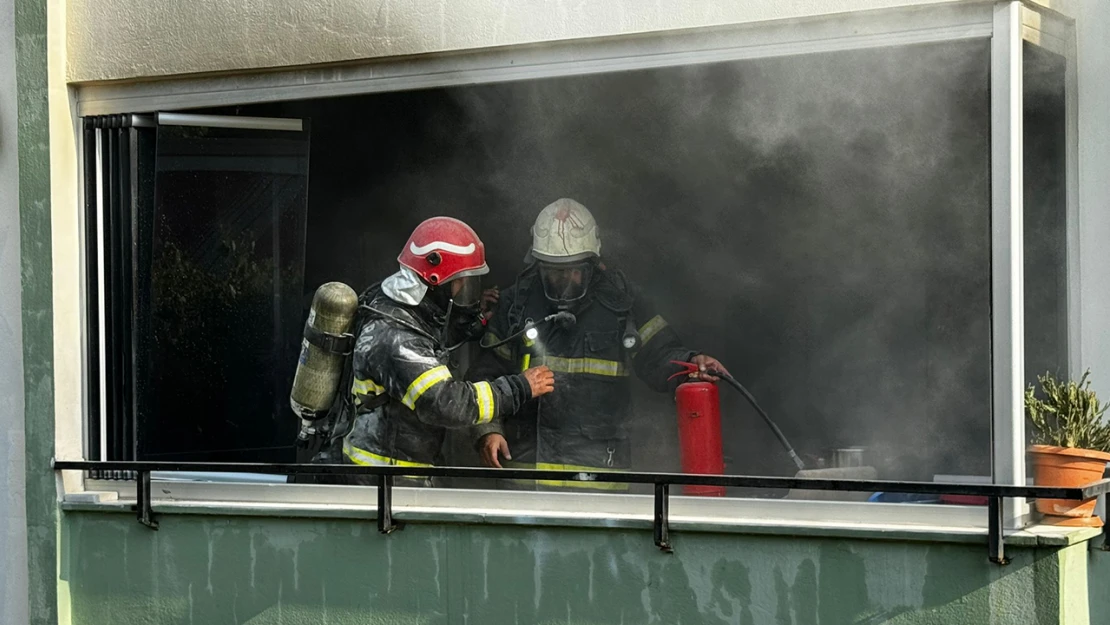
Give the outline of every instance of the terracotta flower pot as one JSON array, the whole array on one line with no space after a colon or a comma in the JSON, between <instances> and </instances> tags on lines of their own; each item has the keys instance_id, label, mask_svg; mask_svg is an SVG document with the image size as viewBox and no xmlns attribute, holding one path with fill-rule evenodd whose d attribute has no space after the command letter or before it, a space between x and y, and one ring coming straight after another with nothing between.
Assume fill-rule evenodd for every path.
<instances>
[{"instance_id":1,"label":"terracotta flower pot","mask_svg":"<svg viewBox=\"0 0 1110 625\"><path fill-rule=\"evenodd\" d=\"M1037 486L1080 487L1102 479L1106 465L1110 460L1110 453L1074 448L1067 448L1044 445L1032 445L1029 449L1034 466L1034 481ZM1061 517L1086 518L1091 517L1094 511L1096 500L1092 498L1088 500L1038 499L1036 505L1038 511L1046 515Z\"/></svg>"}]
</instances>

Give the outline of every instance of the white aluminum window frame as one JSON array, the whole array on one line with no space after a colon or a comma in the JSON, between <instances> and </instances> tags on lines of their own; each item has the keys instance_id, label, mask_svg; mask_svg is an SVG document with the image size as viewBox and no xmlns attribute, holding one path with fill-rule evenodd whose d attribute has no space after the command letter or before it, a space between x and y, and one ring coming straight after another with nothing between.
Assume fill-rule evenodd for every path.
<instances>
[{"instance_id":1,"label":"white aluminum window frame","mask_svg":"<svg viewBox=\"0 0 1110 625\"><path fill-rule=\"evenodd\" d=\"M778 22L587 40L381 61L357 65L138 83L82 86L77 89L78 116L200 108L498 82L967 39L991 39L992 279L992 468L995 484L1026 484L1024 414L1024 298L1022 204L1022 41L1032 41L1068 58L1068 239L1069 347L1073 367L1078 361L1078 262L1074 23L1067 17L1014 0L995 2L970 2L844 14ZM710 526L745 525L894 528L911 532L945 528L984 534L986 530L986 507L737 499L713 500L675 496L671 518ZM463 519L476 517L522 523L585 518L598 525L615 525L614 519L650 521L653 501L649 495L539 493L396 488L393 507L398 518L429 513ZM154 511L246 510L266 514L362 514L375 508L375 489L313 485L166 481L155 478ZM84 488L63 493L64 505L117 505L120 499L134 499L134 484L91 480L65 480ZM1023 527L1029 518L1026 502L1007 501L1004 525L1011 529ZM70 426L60 436L81 437Z\"/></svg>"}]
</instances>

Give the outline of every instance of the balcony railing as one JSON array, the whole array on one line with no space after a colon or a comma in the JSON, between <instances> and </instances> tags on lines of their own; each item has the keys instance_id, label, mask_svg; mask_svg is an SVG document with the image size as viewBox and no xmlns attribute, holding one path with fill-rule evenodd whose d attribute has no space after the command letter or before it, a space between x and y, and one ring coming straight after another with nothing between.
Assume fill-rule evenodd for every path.
<instances>
[{"instance_id":1,"label":"balcony railing","mask_svg":"<svg viewBox=\"0 0 1110 625\"><path fill-rule=\"evenodd\" d=\"M459 467L414 467L314 464L113 461L75 461L53 460L52 465L55 470L78 470L134 476L137 484L135 508L139 522L152 529L158 529L151 508L151 472L253 473L283 475L346 475L377 476L377 518L379 531L386 535L397 528L392 511L392 490L394 477L411 477L572 481L635 484L652 484L654 488L654 542L662 551L673 551L669 536L669 490L671 485L685 485L764 489L796 489L849 492L884 492L906 494L979 496L987 498L989 559L999 565L1010 562L1005 555L1002 516L1002 500L1008 498L1038 498L1088 500L1110 492L1110 479L1104 479L1082 487L1070 488L1056 487L897 481L725 475L706 475L617 471L590 472L558 470L504 469Z\"/></svg>"}]
</instances>

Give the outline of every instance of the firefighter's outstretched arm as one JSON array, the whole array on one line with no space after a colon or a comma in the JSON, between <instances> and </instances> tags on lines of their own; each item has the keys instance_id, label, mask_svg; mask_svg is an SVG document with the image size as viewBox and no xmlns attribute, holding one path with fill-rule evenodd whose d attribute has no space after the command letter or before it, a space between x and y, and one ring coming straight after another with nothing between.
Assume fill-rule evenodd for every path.
<instances>
[{"instance_id":1,"label":"firefighter's outstretched arm","mask_svg":"<svg viewBox=\"0 0 1110 625\"><path fill-rule=\"evenodd\" d=\"M466 372L466 378L471 381L491 380L501 376L510 375L520 371L520 364L513 356L513 351L508 343L494 348L481 348L477 357ZM481 340L482 345L494 345L510 334L507 328L507 306L501 306L490 319L485 336ZM478 441L488 434L502 432L500 420L495 418L492 422L475 425L472 433L474 440Z\"/></svg>"},{"instance_id":2,"label":"firefighter's outstretched arm","mask_svg":"<svg viewBox=\"0 0 1110 625\"><path fill-rule=\"evenodd\" d=\"M471 382L455 379L444 362L437 357L434 343L426 337L407 331L372 322L363 331L355 348L355 379L378 384L381 390L415 412L418 419L431 425L455 428L487 423L496 417L512 415L536 393L550 392L539 379L535 385L525 374L503 375L488 381Z\"/></svg>"},{"instance_id":3,"label":"firefighter's outstretched arm","mask_svg":"<svg viewBox=\"0 0 1110 625\"><path fill-rule=\"evenodd\" d=\"M437 365L416 376L406 389L402 402L416 413L418 419L428 424L446 427L462 427L486 424L497 418L510 416L520 410L524 403L533 397L551 392L554 386L554 374L546 367L537 367L519 374L501 376L488 381L471 382L454 379L444 365Z\"/></svg>"}]
</instances>

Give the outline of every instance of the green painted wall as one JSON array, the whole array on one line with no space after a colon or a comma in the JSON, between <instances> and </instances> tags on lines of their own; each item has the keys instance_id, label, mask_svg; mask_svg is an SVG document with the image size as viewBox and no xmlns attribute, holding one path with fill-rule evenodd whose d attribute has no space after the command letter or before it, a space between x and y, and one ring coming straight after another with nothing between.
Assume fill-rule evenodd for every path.
<instances>
[{"instance_id":1,"label":"green painted wall","mask_svg":"<svg viewBox=\"0 0 1110 625\"><path fill-rule=\"evenodd\" d=\"M1088 589L1090 622L1095 625L1110 623L1110 551L1101 550L1101 540L1096 542L1086 555L1087 563L1087 585Z\"/></svg>"},{"instance_id":2,"label":"green painted wall","mask_svg":"<svg viewBox=\"0 0 1110 625\"><path fill-rule=\"evenodd\" d=\"M29 614L31 623L45 625L57 622L56 563L57 508L55 502L55 477L49 466L54 440L53 399L53 371L49 129L47 103L47 20L45 0L15 0L15 22L17 73L19 188L25 425L26 506L30 597Z\"/></svg>"},{"instance_id":3,"label":"green painted wall","mask_svg":"<svg viewBox=\"0 0 1110 625\"><path fill-rule=\"evenodd\" d=\"M63 516L61 577L68 583L74 623L126 625L144 623L307 623L434 624L647 623L811 625L822 624L1059 624L1060 552L1053 550L1013 550L1014 563L1003 568L987 562L984 545L681 533L675 537L676 552L668 556L654 549L649 531L416 524L388 537L377 534L373 521L326 520L162 515L160 531L144 529L130 515L68 511Z\"/></svg>"}]
</instances>

